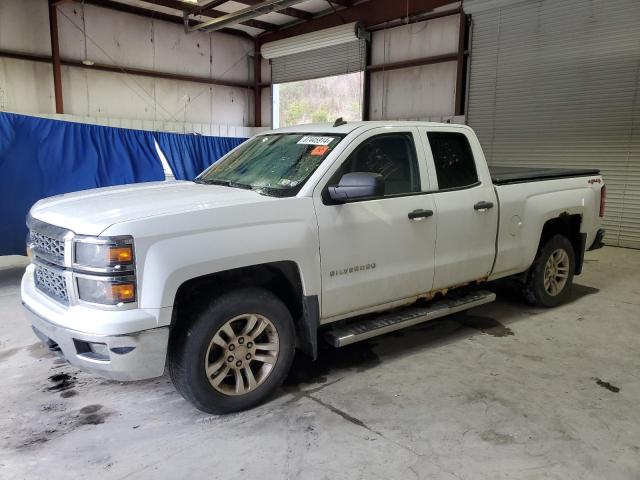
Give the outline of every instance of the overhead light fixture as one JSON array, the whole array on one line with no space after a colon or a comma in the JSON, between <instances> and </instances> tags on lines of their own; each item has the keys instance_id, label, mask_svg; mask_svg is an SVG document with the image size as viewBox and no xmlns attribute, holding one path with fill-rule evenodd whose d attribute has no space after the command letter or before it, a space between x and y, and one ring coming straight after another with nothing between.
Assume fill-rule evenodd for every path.
<instances>
[{"instance_id":1,"label":"overhead light fixture","mask_svg":"<svg viewBox=\"0 0 640 480\"><path fill-rule=\"evenodd\" d=\"M93 61L88 59L84 59L83 61L82 59L82 64L87 65L85 66L90 66L94 65L94 63Z\"/></svg>"},{"instance_id":2,"label":"overhead light fixture","mask_svg":"<svg viewBox=\"0 0 640 480\"><path fill-rule=\"evenodd\" d=\"M198 3L198 0L181 0L183 3L196 4Z\"/></svg>"}]
</instances>

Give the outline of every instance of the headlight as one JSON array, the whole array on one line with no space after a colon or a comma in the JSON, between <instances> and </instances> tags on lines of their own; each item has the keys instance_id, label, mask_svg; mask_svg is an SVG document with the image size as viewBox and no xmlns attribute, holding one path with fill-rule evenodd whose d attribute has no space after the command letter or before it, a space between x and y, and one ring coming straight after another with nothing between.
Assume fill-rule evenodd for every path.
<instances>
[{"instance_id":1,"label":"headlight","mask_svg":"<svg viewBox=\"0 0 640 480\"><path fill-rule=\"evenodd\" d=\"M91 303L107 305L117 305L121 303L128 303L135 302L136 296L135 281L119 280L114 281L110 279L106 280L99 280L92 278L77 277L78 296L80 300Z\"/></svg>"},{"instance_id":2,"label":"headlight","mask_svg":"<svg viewBox=\"0 0 640 480\"><path fill-rule=\"evenodd\" d=\"M132 269L134 262L133 240L129 238L107 239L101 239L83 238L75 242L75 251L74 264L80 268L85 267L89 267L92 269L101 269L107 271L123 271Z\"/></svg>"}]
</instances>

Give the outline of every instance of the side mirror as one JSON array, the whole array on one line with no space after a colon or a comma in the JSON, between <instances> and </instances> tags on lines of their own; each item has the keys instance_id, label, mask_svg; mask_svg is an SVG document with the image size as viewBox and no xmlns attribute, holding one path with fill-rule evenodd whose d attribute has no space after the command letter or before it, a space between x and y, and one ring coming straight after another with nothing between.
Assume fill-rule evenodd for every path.
<instances>
[{"instance_id":1,"label":"side mirror","mask_svg":"<svg viewBox=\"0 0 640 480\"><path fill-rule=\"evenodd\" d=\"M384 179L382 175L368 172L354 172L345 174L342 176L337 186L332 186L328 187L329 194L332 200L337 203L343 203L359 199L374 197L380 197L384 195L385 189Z\"/></svg>"}]
</instances>

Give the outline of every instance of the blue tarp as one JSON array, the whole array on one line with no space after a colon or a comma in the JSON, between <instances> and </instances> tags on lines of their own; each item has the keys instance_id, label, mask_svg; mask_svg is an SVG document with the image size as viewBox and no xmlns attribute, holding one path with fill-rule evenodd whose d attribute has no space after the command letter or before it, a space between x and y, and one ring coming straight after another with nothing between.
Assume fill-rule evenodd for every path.
<instances>
[{"instance_id":1,"label":"blue tarp","mask_svg":"<svg viewBox=\"0 0 640 480\"><path fill-rule=\"evenodd\" d=\"M153 140L155 135L177 179L190 179L245 139L160 133L76 123L0 112L0 255L24 254L26 233L25 219L29 209L37 200L53 195L92 188L140 182L164 180L164 171Z\"/></svg>"},{"instance_id":2,"label":"blue tarp","mask_svg":"<svg viewBox=\"0 0 640 480\"><path fill-rule=\"evenodd\" d=\"M183 180L192 180L219 158L246 140L246 138L201 136L193 135L184 135L160 132L155 132L154 135L173 172L176 179Z\"/></svg>"}]
</instances>

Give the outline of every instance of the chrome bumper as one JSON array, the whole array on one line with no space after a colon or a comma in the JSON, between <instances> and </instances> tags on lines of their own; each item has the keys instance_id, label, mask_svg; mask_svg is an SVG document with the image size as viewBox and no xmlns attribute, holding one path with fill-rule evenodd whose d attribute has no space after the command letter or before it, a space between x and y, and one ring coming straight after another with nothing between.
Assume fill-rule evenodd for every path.
<instances>
[{"instance_id":1,"label":"chrome bumper","mask_svg":"<svg viewBox=\"0 0 640 480\"><path fill-rule=\"evenodd\" d=\"M155 328L138 332L120 335L95 335L77 331L54 324L41 317L23 303L26 312L35 333L47 346L51 351L61 354L67 361L83 370L111 379L125 381L139 380L161 376L164 372L169 334L169 327Z\"/></svg>"}]
</instances>

